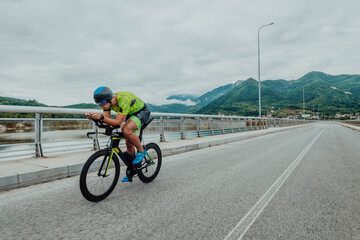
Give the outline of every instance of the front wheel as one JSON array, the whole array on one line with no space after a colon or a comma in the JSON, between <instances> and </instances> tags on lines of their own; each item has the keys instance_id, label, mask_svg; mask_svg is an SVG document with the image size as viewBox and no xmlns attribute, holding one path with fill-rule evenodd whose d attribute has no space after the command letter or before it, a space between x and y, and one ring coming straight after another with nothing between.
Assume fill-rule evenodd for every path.
<instances>
[{"instance_id":1,"label":"front wheel","mask_svg":"<svg viewBox=\"0 0 360 240\"><path fill-rule=\"evenodd\" d=\"M110 160L111 153L107 150L101 150L92 154L83 166L80 177L80 189L83 196L88 200L93 202L97 202L102 200L109 196L114 189L116 185L119 178L120 172L120 164L118 159L115 153Z\"/></svg>"},{"instance_id":2,"label":"front wheel","mask_svg":"<svg viewBox=\"0 0 360 240\"><path fill-rule=\"evenodd\" d=\"M150 143L145 146L145 151L146 149L147 153L141 163L141 167L139 167L138 172L138 176L141 181L145 183L148 183L154 180L158 174L160 170L162 161L162 154L160 149L158 145L154 143Z\"/></svg>"}]
</instances>

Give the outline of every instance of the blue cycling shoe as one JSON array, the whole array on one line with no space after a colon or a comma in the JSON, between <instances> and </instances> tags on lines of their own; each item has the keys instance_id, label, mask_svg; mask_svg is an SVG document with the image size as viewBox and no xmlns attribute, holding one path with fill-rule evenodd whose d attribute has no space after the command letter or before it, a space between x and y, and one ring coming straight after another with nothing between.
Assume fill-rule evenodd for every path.
<instances>
[{"instance_id":1,"label":"blue cycling shoe","mask_svg":"<svg viewBox=\"0 0 360 240\"><path fill-rule=\"evenodd\" d=\"M126 175L122 180L122 182L129 182L130 181L128 177Z\"/></svg>"},{"instance_id":2,"label":"blue cycling shoe","mask_svg":"<svg viewBox=\"0 0 360 240\"><path fill-rule=\"evenodd\" d=\"M145 149L144 148L144 152L138 152L135 159L134 158L133 164L137 164L141 162L142 161L146 154L147 153Z\"/></svg>"}]
</instances>

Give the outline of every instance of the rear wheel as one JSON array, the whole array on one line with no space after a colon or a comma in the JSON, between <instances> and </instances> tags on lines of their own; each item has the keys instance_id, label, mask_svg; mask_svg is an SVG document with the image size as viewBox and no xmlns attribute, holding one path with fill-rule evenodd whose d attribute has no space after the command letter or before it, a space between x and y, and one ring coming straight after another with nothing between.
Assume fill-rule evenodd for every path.
<instances>
[{"instance_id":1,"label":"rear wheel","mask_svg":"<svg viewBox=\"0 0 360 240\"><path fill-rule=\"evenodd\" d=\"M120 164L118 158L114 153L110 162L110 155L111 153L107 150L102 150L93 154L87 161L84 165L80 177L80 188L81 192L86 199L93 202L97 202L102 200L109 196L114 189L116 185L119 178L120 172Z\"/></svg>"},{"instance_id":2,"label":"rear wheel","mask_svg":"<svg viewBox=\"0 0 360 240\"><path fill-rule=\"evenodd\" d=\"M154 180L158 174L160 170L162 161L162 154L160 149L158 145L154 143L150 143L145 146L147 153L142 162L141 163L141 167L139 167L138 172L138 176L141 181L145 183L148 183Z\"/></svg>"}]
</instances>

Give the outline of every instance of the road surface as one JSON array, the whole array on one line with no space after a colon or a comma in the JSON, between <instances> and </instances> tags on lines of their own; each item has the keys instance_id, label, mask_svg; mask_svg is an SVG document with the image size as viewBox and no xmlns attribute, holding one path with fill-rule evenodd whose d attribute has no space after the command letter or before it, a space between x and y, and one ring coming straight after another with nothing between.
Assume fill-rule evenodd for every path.
<instances>
[{"instance_id":1,"label":"road surface","mask_svg":"<svg viewBox=\"0 0 360 240\"><path fill-rule=\"evenodd\" d=\"M0 239L225 239L360 239L360 133L336 124L324 122L278 133L176 155L164 158L162 169L157 179L148 185L137 179L132 183L119 183L112 194L102 202L96 203L89 202L83 198L79 190L79 176L0 193Z\"/></svg>"}]
</instances>

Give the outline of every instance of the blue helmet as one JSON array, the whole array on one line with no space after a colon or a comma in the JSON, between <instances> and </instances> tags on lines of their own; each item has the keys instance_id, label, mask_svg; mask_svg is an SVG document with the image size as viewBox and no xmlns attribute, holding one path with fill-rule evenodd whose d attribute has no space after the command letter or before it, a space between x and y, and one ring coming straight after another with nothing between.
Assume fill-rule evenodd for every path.
<instances>
[{"instance_id":1,"label":"blue helmet","mask_svg":"<svg viewBox=\"0 0 360 240\"><path fill-rule=\"evenodd\" d=\"M113 97L113 93L110 88L103 86L98 88L97 88L94 93L94 100L98 105L99 103L100 105L101 101L105 100L110 103ZM103 104L101 105L105 104L106 103L101 103Z\"/></svg>"}]
</instances>

